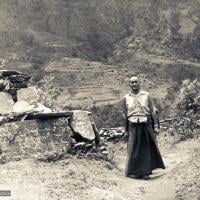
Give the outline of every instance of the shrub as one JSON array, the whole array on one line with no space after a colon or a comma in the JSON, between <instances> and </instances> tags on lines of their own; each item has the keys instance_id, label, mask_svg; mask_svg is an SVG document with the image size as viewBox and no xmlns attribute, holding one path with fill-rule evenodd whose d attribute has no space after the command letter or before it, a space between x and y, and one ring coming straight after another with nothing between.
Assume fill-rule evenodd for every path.
<instances>
[{"instance_id":1,"label":"shrub","mask_svg":"<svg viewBox=\"0 0 200 200\"><path fill-rule=\"evenodd\" d=\"M122 103L121 102L114 104L110 104L102 106L96 107L98 106L94 106L91 110L92 113L94 117L94 120L97 126L97 128L101 128L103 127L108 128L115 127L119 127L123 125L123 116L122 114L123 110Z\"/></svg>"},{"instance_id":2,"label":"shrub","mask_svg":"<svg viewBox=\"0 0 200 200\"><path fill-rule=\"evenodd\" d=\"M193 81L187 80L183 81L183 83L179 92L175 100L175 102L173 106L175 109L175 118L177 119L175 123L171 125L171 132L178 134L182 140L185 139L190 138L197 137L199 132L200 124L199 114L200 110L200 83L197 79Z\"/></svg>"}]
</instances>

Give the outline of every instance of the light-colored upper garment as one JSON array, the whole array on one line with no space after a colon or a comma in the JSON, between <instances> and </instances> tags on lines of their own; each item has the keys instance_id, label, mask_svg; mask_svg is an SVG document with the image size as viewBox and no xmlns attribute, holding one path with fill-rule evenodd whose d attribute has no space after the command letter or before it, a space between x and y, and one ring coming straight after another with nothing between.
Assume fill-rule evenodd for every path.
<instances>
[{"instance_id":1,"label":"light-colored upper garment","mask_svg":"<svg viewBox=\"0 0 200 200\"><path fill-rule=\"evenodd\" d=\"M155 108L151 99L148 92L140 90L138 94L134 94L131 92L125 95L125 104L126 114L128 118L128 120L134 123L148 122L147 121L147 117L151 115L154 115L155 111Z\"/></svg>"}]
</instances>

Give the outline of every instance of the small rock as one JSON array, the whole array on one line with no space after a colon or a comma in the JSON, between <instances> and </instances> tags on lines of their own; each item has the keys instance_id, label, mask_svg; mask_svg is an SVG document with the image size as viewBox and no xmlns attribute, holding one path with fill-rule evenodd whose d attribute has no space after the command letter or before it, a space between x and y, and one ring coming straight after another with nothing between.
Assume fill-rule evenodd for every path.
<instances>
[{"instance_id":1,"label":"small rock","mask_svg":"<svg viewBox=\"0 0 200 200\"><path fill-rule=\"evenodd\" d=\"M80 142L74 145L75 149L76 148L82 147L87 143L83 142Z\"/></svg>"},{"instance_id":2,"label":"small rock","mask_svg":"<svg viewBox=\"0 0 200 200\"><path fill-rule=\"evenodd\" d=\"M24 101L19 101L15 103L13 107L13 111L19 113L30 111L33 111L34 107L34 105L30 105L28 102Z\"/></svg>"},{"instance_id":3,"label":"small rock","mask_svg":"<svg viewBox=\"0 0 200 200\"><path fill-rule=\"evenodd\" d=\"M14 102L11 95L7 93L1 92L0 93L0 113L3 114L7 114L13 111L13 108Z\"/></svg>"},{"instance_id":4,"label":"small rock","mask_svg":"<svg viewBox=\"0 0 200 200\"><path fill-rule=\"evenodd\" d=\"M33 110L36 111L44 113L50 113L53 111L51 109L39 103L37 103L37 107Z\"/></svg>"},{"instance_id":5,"label":"small rock","mask_svg":"<svg viewBox=\"0 0 200 200\"><path fill-rule=\"evenodd\" d=\"M114 136L117 137L122 137L123 135L123 133L121 132L114 132Z\"/></svg>"},{"instance_id":6,"label":"small rock","mask_svg":"<svg viewBox=\"0 0 200 200\"><path fill-rule=\"evenodd\" d=\"M12 75L7 78L9 79L11 83L24 83L22 82L27 83L28 82L31 77L32 76L22 75Z\"/></svg>"},{"instance_id":7,"label":"small rock","mask_svg":"<svg viewBox=\"0 0 200 200\"><path fill-rule=\"evenodd\" d=\"M0 91L2 91L6 89L9 89L10 85L8 80L6 80L0 79Z\"/></svg>"},{"instance_id":8,"label":"small rock","mask_svg":"<svg viewBox=\"0 0 200 200\"><path fill-rule=\"evenodd\" d=\"M99 146L99 150L103 152L104 151L106 151L106 147L105 146L101 146L100 148Z\"/></svg>"},{"instance_id":9,"label":"small rock","mask_svg":"<svg viewBox=\"0 0 200 200\"><path fill-rule=\"evenodd\" d=\"M30 104L38 103L40 98L39 92L38 91L36 87L30 87L22 89L21 89L17 91L17 97L18 101L22 101L22 100L26 101Z\"/></svg>"},{"instance_id":10,"label":"small rock","mask_svg":"<svg viewBox=\"0 0 200 200\"><path fill-rule=\"evenodd\" d=\"M105 151L100 152L104 155L108 155L108 153L109 152Z\"/></svg>"}]
</instances>

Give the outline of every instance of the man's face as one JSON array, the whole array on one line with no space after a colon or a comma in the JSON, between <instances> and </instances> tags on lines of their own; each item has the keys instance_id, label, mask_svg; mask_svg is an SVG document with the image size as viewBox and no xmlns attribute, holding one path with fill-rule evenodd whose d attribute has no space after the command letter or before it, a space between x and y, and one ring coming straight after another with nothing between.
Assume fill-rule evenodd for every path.
<instances>
[{"instance_id":1,"label":"man's face","mask_svg":"<svg viewBox=\"0 0 200 200\"><path fill-rule=\"evenodd\" d=\"M132 90L139 90L140 85L139 82L138 78L136 77L132 77L131 79L130 77L129 84Z\"/></svg>"}]
</instances>

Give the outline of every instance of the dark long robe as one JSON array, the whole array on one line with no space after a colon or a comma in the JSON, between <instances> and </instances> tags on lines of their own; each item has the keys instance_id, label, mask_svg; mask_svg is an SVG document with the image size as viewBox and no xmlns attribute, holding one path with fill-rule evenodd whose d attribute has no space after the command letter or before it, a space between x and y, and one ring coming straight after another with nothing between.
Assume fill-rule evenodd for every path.
<instances>
[{"instance_id":1,"label":"dark long robe","mask_svg":"<svg viewBox=\"0 0 200 200\"><path fill-rule=\"evenodd\" d=\"M128 153L126 167L126 171L125 169L126 176L133 175L147 175L151 174L153 169L160 168L165 168L164 164L157 146L155 142L154 134L150 120L149 119L147 123L133 123L129 122L128 129L129 136L128 139Z\"/></svg>"}]
</instances>

